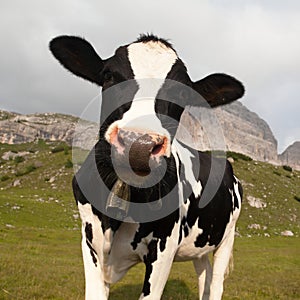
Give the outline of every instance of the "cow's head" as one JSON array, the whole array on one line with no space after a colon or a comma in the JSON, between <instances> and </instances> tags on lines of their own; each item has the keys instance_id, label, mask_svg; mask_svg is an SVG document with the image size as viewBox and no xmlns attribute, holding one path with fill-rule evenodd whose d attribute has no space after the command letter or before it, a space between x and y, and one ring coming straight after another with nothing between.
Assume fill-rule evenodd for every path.
<instances>
[{"instance_id":1,"label":"cow's head","mask_svg":"<svg viewBox=\"0 0 300 300\"><path fill-rule=\"evenodd\" d=\"M243 85L234 78L225 74L213 74L194 82L190 79L185 66L169 43L164 40L151 35L143 35L135 42L118 48L113 56L107 59L102 59L88 42L82 38L71 36L61 36L51 40L50 47L52 52L62 65L76 75L97 84L102 87L103 94L100 139L104 148L109 149L109 156L117 167L117 176L133 185L139 185L151 172L154 179L162 173L159 169L162 164L170 159L173 139L177 129L180 118L185 106L190 105L204 105L201 101L197 102L190 91L201 94L205 99L210 107L214 107L229 103L241 97L244 92ZM150 171L158 169L157 173ZM183 90L182 86L189 87Z\"/></svg>"}]
</instances>

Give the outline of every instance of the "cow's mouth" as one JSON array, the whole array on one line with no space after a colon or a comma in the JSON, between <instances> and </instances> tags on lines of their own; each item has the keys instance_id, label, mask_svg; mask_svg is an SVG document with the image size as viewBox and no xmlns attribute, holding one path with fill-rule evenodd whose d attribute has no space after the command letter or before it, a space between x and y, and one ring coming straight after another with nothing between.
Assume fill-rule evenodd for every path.
<instances>
[{"instance_id":1,"label":"cow's mouth","mask_svg":"<svg viewBox=\"0 0 300 300\"><path fill-rule=\"evenodd\" d=\"M150 169L146 170L132 169L136 175L143 177L144 177L150 174L151 170Z\"/></svg>"},{"instance_id":2,"label":"cow's mouth","mask_svg":"<svg viewBox=\"0 0 300 300\"><path fill-rule=\"evenodd\" d=\"M114 165L114 170L119 180L120 180L132 187L141 188L146 189L144 188L149 188L155 185L160 181L163 176L161 176L165 173L161 171L160 168L153 169L147 168L132 168L129 166L118 165Z\"/></svg>"}]
</instances>

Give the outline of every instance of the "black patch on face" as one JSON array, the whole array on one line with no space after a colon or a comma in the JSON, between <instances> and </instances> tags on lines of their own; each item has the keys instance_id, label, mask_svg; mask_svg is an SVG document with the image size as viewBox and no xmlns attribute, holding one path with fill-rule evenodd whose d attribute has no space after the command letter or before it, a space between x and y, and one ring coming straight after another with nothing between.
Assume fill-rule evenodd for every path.
<instances>
[{"instance_id":1,"label":"black patch on face","mask_svg":"<svg viewBox=\"0 0 300 300\"><path fill-rule=\"evenodd\" d=\"M101 84L103 88L103 91L110 87L126 80L134 79L134 75L128 56L128 46L121 46L115 51L115 55L103 61L104 66L100 75L101 80Z\"/></svg>"},{"instance_id":2,"label":"black patch on face","mask_svg":"<svg viewBox=\"0 0 300 300\"><path fill-rule=\"evenodd\" d=\"M162 127L168 131L170 135L172 141L176 133L179 123L181 116L184 110L184 107L182 107L172 102L163 100L157 98L155 102L155 110L157 117L160 121L162 125Z\"/></svg>"},{"instance_id":3,"label":"black patch on face","mask_svg":"<svg viewBox=\"0 0 300 300\"><path fill-rule=\"evenodd\" d=\"M188 103L190 96L190 91L191 81L187 73L186 68L181 60L177 58L177 60L167 75L166 81L158 92L155 103L155 111L157 115L161 122L163 128L164 128L171 134L171 140L175 136L179 123L180 119L185 107Z\"/></svg>"},{"instance_id":4,"label":"black patch on face","mask_svg":"<svg viewBox=\"0 0 300 300\"><path fill-rule=\"evenodd\" d=\"M178 59L176 61L167 75L167 79L179 82L190 87L192 86L192 82L187 72L186 66L184 64L180 58L176 58Z\"/></svg>"},{"instance_id":5,"label":"black patch on face","mask_svg":"<svg viewBox=\"0 0 300 300\"><path fill-rule=\"evenodd\" d=\"M134 80L134 74L128 58L128 50L127 46L123 46L117 49L114 56L104 61L104 67L100 75L103 88L102 89L102 101L100 121L101 126L99 135L101 140L109 126L115 121L122 119L124 113L130 109L134 96L138 90L138 86Z\"/></svg>"},{"instance_id":6,"label":"black patch on face","mask_svg":"<svg viewBox=\"0 0 300 300\"><path fill-rule=\"evenodd\" d=\"M121 120L123 116L130 108L132 104L132 101L122 104L122 102L126 101L128 101L121 98L116 98L119 96L115 96L109 95L109 99L105 99L108 101L103 101L101 110L100 123L101 124L99 132L99 140L104 140L105 142L105 134L110 125L116 121ZM117 108L114 111L108 115L108 112L110 112L112 106ZM134 97L134 93L136 93L132 91L132 95L127 97L129 98L127 99L133 99ZM113 98L113 102L111 98ZM131 84L133 83L132 81Z\"/></svg>"},{"instance_id":7,"label":"black patch on face","mask_svg":"<svg viewBox=\"0 0 300 300\"><path fill-rule=\"evenodd\" d=\"M148 296L150 293L150 286L151 288L150 278L153 268L152 264L157 260L157 245L158 241L157 240L153 240L149 243L148 248L148 254L144 256L144 261L146 268L144 283L142 293L143 291L144 296Z\"/></svg>"}]
</instances>

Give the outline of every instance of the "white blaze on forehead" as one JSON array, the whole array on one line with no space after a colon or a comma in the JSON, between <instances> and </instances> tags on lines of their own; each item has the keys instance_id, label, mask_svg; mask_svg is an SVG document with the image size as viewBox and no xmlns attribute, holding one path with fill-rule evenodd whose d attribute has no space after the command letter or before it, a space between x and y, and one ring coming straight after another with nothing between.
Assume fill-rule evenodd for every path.
<instances>
[{"instance_id":1,"label":"white blaze on forehead","mask_svg":"<svg viewBox=\"0 0 300 300\"><path fill-rule=\"evenodd\" d=\"M134 43L128 46L128 57L135 77L135 79L154 78L161 79L165 79L168 73L171 69L177 58L177 56L174 50L168 47L160 42L150 41L146 43L141 42L139 43Z\"/></svg>"},{"instance_id":2,"label":"white blaze on forehead","mask_svg":"<svg viewBox=\"0 0 300 300\"><path fill-rule=\"evenodd\" d=\"M111 128L120 128L124 130L143 133L153 134L157 134L167 138L166 155L169 156L170 154L170 135L168 131L163 127L159 119L156 114L155 109L155 96L151 97L147 91L149 90L149 84L152 88L152 94L158 91L163 81L159 80L161 82L159 85L155 84L151 84L152 81L158 81L155 79L148 79L144 82L139 82L139 89L136 95L133 100L132 104L129 110L124 114L122 119L115 122L111 125Z\"/></svg>"},{"instance_id":3,"label":"white blaze on forehead","mask_svg":"<svg viewBox=\"0 0 300 300\"><path fill-rule=\"evenodd\" d=\"M137 80L139 88L133 100L130 108L123 116L122 120L118 121L119 128L125 128L128 130L132 130L142 132L155 133L163 135L167 132L164 128L163 130L160 120L157 118L155 110L155 98L159 89L162 85L164 80L162 79L155 79L151 78L149 79Z\"/></svg>"},{"instance_id":4,"label":"white blaze on forehead","mask_svg":"<svg viewBox=\"0 0 300 300\"><path fill-rule=\"evenodd\" d=\"M155 109L155 99L167 76L172 67L177 60L177 56L174 50L160 42L154 41L150 41L145 43L141 42L132 44L128 46L128 56L134 75L134 79L137 81L139 88L133 99L130 109L124 114L122 119L111 125L112 128L116 127L128 130L159 134L167 137L169 141L171 139L167 130L163 128L161 123L156 114Z\"/></svg>"},{"instance_id":5,"label":"white blaze on forehead","mask_svg":"<svg viewBox=\"0 0 300 300\"><path fill-rule=\"evenodd\" d=\"M168 73L176 61L177 57L175 51L162 43L157 41L150 41L146 43L134 43L128 46L128 56L134 75L134 79L137 81L139 88L133 100L131 107L128 112L125 113L122 120L123 122L123 126L142 130L151 131L154 133L165 134L166 132L162 127L160 120L157 117L155 111L155 99L166 78Z\"/></svg>"}]
</instances>

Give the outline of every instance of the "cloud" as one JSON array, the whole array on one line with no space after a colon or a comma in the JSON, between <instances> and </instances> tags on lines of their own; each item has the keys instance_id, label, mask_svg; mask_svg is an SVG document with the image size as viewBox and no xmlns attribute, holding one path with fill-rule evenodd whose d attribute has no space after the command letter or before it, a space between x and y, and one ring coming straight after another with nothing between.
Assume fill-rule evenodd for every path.
<instances>
[{"instance_id":1,"label":"cloud","mask_svg":"<svg viewBox=\"0 0 300 300\"><path fill-rule=\"evenodd\" d=\"M296 0L278 1L217 1L190 1L186 3L175 1L122 1L114 2L67 0L40 1L36 0L20 1L4 1L1 5L0 15L1 21L0 33L2 38L0 62L0 99L2 108L25 113L41 111L51 111L69 113L80 115L86 104L100 92L98 88L69 74L52 58L48 48L48 42L55 36L62 34L72 34L82 36L91 41L103 58L111 56L116 48L133 40L142 32L152 32L166 38L170 38L178 53L186 63L192 78L196 80L210 73L217 72L225 72L233 75L244 82L247 92L242 102L262 117L270 124L279 142L279 148L285 147L286 141L292 138L300 140L299 121L298 87L300 80L300 2Z\"/></svg>"}]
</instances>

